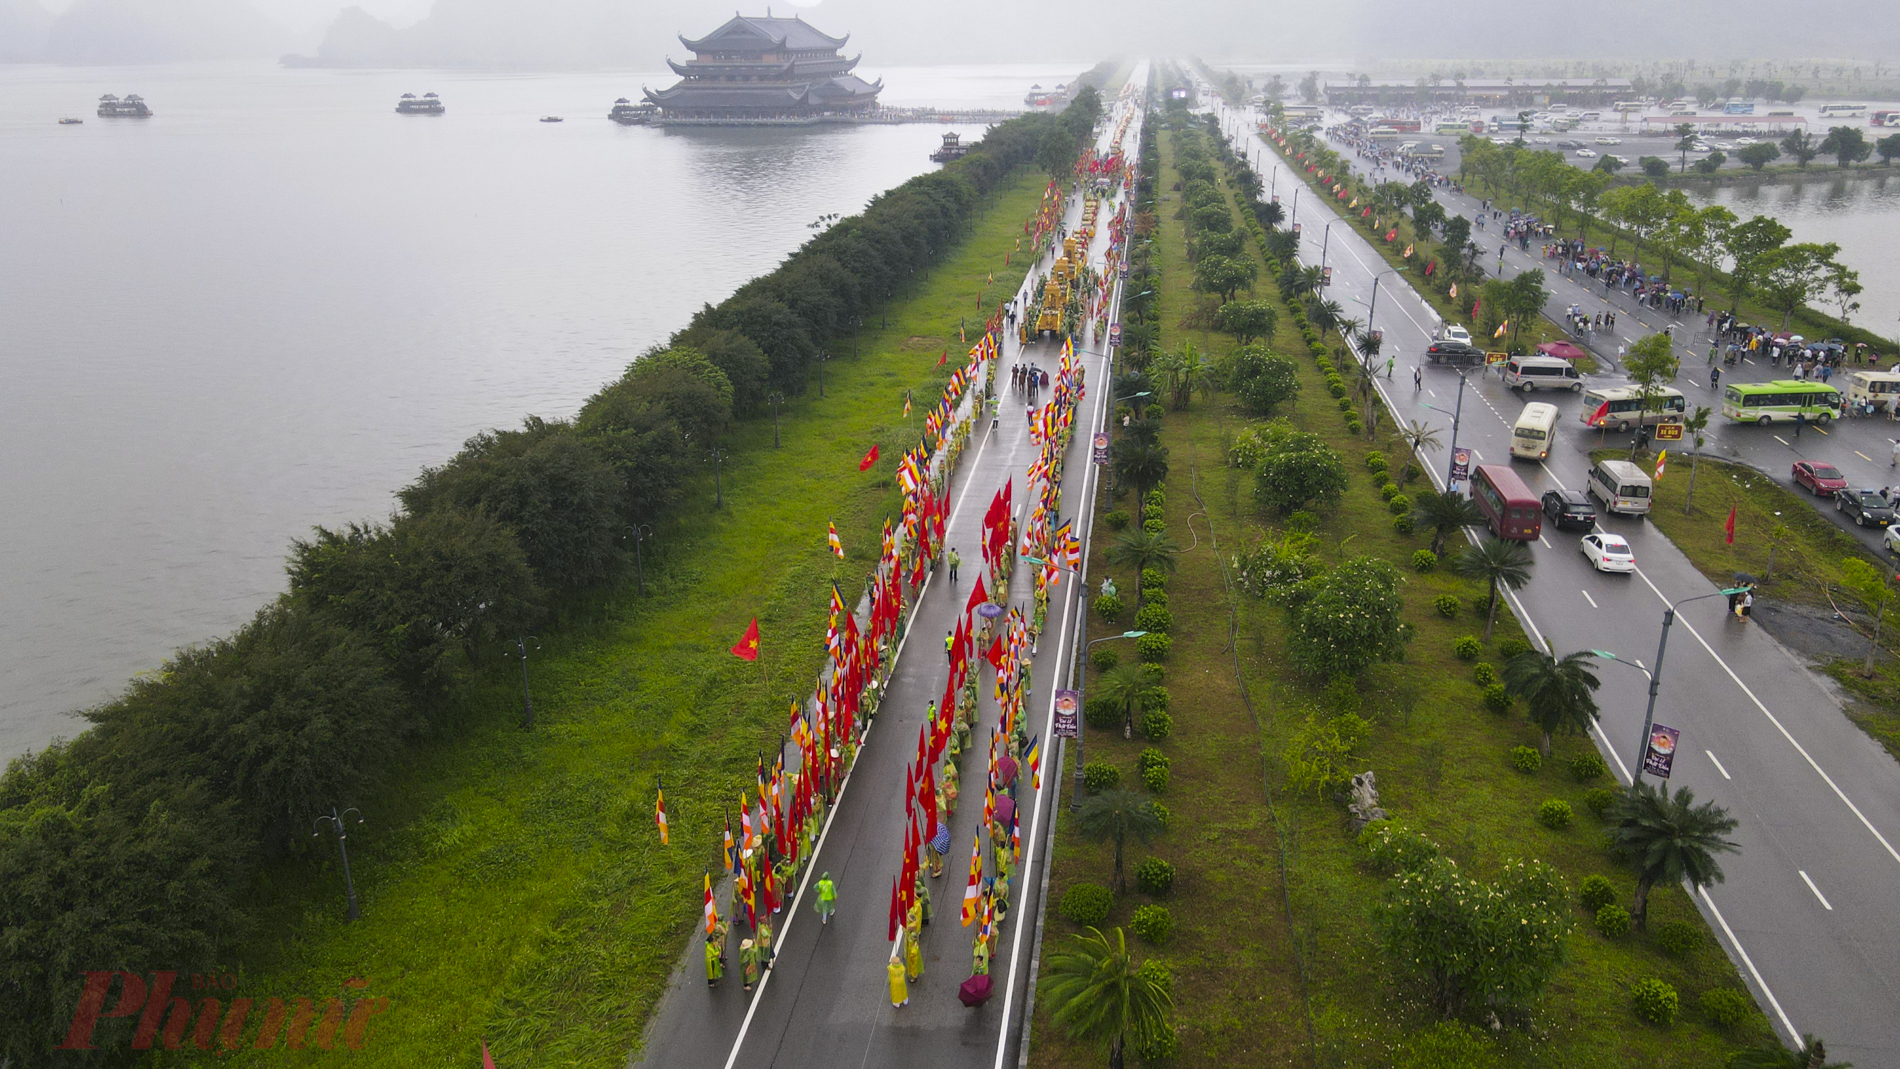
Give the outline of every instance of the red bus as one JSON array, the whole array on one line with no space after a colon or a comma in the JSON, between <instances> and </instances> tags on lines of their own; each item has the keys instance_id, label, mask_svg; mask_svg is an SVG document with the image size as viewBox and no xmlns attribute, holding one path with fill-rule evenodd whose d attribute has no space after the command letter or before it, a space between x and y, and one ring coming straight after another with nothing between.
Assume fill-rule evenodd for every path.
<instances>
[{"instance_id":1,"label":"red bus","mask_svg":"<svg viewBox=\"0 0 1900 1069\"><path fill-rule=\"evenodd\" d=\"M1871 125L1877 127L1893 127L1900 126L1900 110L1879 110L1871 113L1870 120Z\"/></svg>"},{"instance_id":2,"label":"red bus","mask_svg":"<svg viewBox=\"0 0 1900 1069\"><path fill-rule=\"evenodd\" d=\"M1375 120L1375 124L1389 127L1402 133L1417 133L1421 131L1422 125L1420 120L1389 117Z\"/></svg>"},{"instance_id":3,"label":"red bus","mask_svg":"<svg viewBox=\"0 0 1900 1069\"><path fill-rule=\"evenodd\" d=\"M1500 538L1521 541L1531 541L1538 538L1541 530L1540 500L1508 465L1481 464L1474 468L1470 482L1470 495L1485 518L1487 527Z\"/></svg>"}]
</instances>

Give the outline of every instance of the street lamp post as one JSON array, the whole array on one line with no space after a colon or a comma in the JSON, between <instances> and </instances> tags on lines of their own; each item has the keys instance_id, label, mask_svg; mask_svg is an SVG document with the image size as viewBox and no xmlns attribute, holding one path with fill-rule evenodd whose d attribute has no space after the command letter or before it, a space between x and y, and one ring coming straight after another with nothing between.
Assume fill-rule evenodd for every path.
<instances>
[{"instance_id":1,"label":"street lamp post","mask_svg":"<svg viewBox=\"0 0 1900 1069\"><path fill-rule=\"evenodd\" d=\"M816 361L818 368L818 379L819 393L821 398L825 397L824 376L824 365L830 358L826 351L821 350Z\"/></svg>"},{"instance_id":2,"label":"street lamp post","mask_svg":"<svg viewBox=\"0 0 1900 1069\"><path fill-rule=\"evenodd\" d=\"M1375 329L1376 303L1380 283L1385 274L1397 274L1399 269L1387 269L1376 274L1373 283L1366 327L1368 335Z\"/></svg>"},{"instance_id":3,"label":"street lamp post","mask_svg":"<svg viewBox=\"0 0 1900 1069\"><path fill-rule=\"evenodd\" d=\"M524 634L517 636L514 654L520 658L522 666L523 696L524 702L524 728L533 729L534 719L529 682L528 667L529 654L531 650L538 651L540 647L536 636L528 636Z\"/></svg>"},{"instance_id":4,"label":"street lamp post","mask_svg":"<svg viewBox=\"0 0 1900 1069\"><path fill-rule=\"evenodd\" d=\"M1336 218L1327 222L1323 228L1322 257L1321 263L1322 279L1324 279L1329 244L1330 226L1340 220ZM1368 322L1368 330L1370 330L1370 322Z\"/></svg>"},{"instance_id":5,"label":"street lamp post","mask_svg":"<svg viewBox=\"0 0 1900 1069\"><path fill-rule=\"evenodd\" d=\"M1675 618L1678 606L1694 601L1723 596L1730 596L1746 592L1746 587L1723 588L1713 593L1683 599L1667 606L1664 611L1654 670L1646 669L1640 663L1623 659L1608 651L1592 649L1591 653L1599 658L1625 664L1643 672L1648 681L1648 698L1634 767L1632 771L1632 784L1640 782L1643 771L1643 762L1648 750L1650 732L1653 725L1653 717L1660 686L1660 678L1669 630Z\"/></svg>"},{"instance_id":6,"label":"street lamp post","mask_svg":"<svg viewBox=\"0 0 1900 1069\"><path fill-rule=\"evenodd\" d=\"M1289 228L1297 223L1297 208L1300 194L1303 189L1303 186L1296 186L1289 223Z\"/></svg>"},{"instance_id":7,"label":"street lamp post","mask_svg":"<svg viewBox=\"0 0 1900 1069\"><path fill-rule=\"evenodd\" d=\"M776 390L769 394L767 400L773 405L774 427L774 448L779 449L781 444L780 433L780 408L785 399L783 392Z\"/></svg>"},{"instance_id":8,"label":"street lamp post","mask_svg":"<svg viewBox=\"0 0 1900 1069\"><path fill-rule=\"evenodd\" d=\"M723 495L721 473L723 461L729 457L729 453L722 448L716 447L708 452L708 459L713 465L715 469L715 483L716 493L715 510L723 509Z\"/></svg>"},{"instance_id":9,"label":"street lamp post","mask_svg":"<svg viewBox=\"0 0 1900 1069\"><path fill-rule=\"evenodd\" d=\"M333 807L331 814L318 816L313 822L313 837L321 836L317 826L327 821L331 824L338 843L346 884L347 905L345 921L352 922L359 919L360 912L347 853L347 842L346 820L351 814L356 814L355 824L364 823L359 810L351 808L339 812Z\"/></svg>"},{"instance_id":10,"label":"street lamp post","mask_svg":"<svg viewBox=\"0 0 1900 1069\"><path fill-rule=\"evenodd\" d=\"M1457 371L1460 384L1457 401L1451 414L1453 418L1451 441L1448 451L1448 464L1446 488L1448 492L1455 490L1455 480L1457 437L1461 420L1462 398L1468 381L1464 370L1460 367ZM1436 411L1445 411L1427 403L1421 402L1422 407L1430 408Z\"/></svg>"},{"instance_id":11,"label":"street lamp post","mask_svg":"<svg viewBox=\"0 0 1900 1069\"><path fill-rule=\"evenodd\" d=\"M1085 732L1085 684L1078 683L1076 688L1078 699L1077 722L1077 755L1075 773L1075 789L1072 796L1071 810L1078 808L1084 785L1085 750L1083 737ZM1090 649L1098 643L1126 639L1137 639L1146 635L1147 631L1132 630L1086 642L1077 660L1086 661ZM1087 678L1079 666L1071 664L1072 682ZM1082 592L1078 599L1078 607L1086 607L1086 593Z\"/></svg>"},{"instance_id":12,"label":"street lamp post","mask_svg":"<svg viewBox=\"0 0 1900 1069\"><path fill-rule=\"evenodd\" d=\"M640 596L644 597L643 566L643 556L642 545L644 541L652 536L653 530L650 525L642 524L635 524L626 526L627 535L634 543L636 555L636 573L637 591Z\"/></svg>"}]
</instances>

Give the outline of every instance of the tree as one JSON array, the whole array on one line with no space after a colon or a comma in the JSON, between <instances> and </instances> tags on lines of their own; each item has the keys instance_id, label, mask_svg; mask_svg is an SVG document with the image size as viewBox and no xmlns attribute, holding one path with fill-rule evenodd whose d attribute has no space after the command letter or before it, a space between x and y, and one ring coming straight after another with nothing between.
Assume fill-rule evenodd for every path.
<instances>
[{"instance_id":1,"label":"tree","mask_svg":"<svg viewBox=\"0 0 1900 1069\"><path fill-rule=\"evenodd\" d=\"M1900 132L1883 137L1874 143L1874 150L1880 157L1884 166L1891 166L1894 159L1900 156Z\"/></svg>"},{"instance_id":2,"label":"tree","mask_svg":"<svg viewBox=\"0 0 1900 1069\"><path fill-rule=\"evenodd\" d=\"M1838 263L1834 263L1829 266L1827 278L1829 296L1839 309L1839 317L1843 324L1847 323L1851 313L1859 310L1861 306L1854 298L1864 291L1857 272Z\"/></svg>"},{"instance_id":3,"label":"tree","mask_svg":"<svg viewBox=\"0 0 1900 1069\"><path fill-rule=\"evenodd\" d=\"M1706 440L1706 431L1711 415L1711 409L1707 406L1698 406L1694 414L1684 419L1684 430L1693 443L1691 470L1685 496L1685 515L1690 513L1698 468L1700 451Z\"/></svg>"},{"instance_id":4,"label":"tree","mask_svg":"<svg viewBox=\"0 0 1900 1069\"><path fill-rule=\"evenodd\" d=\"M1036 164L1053 177L1059 179L1067 175L1073 166L1079 149L1080 138L1060 125L1051 125L1041 137L1035 160Z\"/></svg>"},{"instance_id":5,"label":"tree","mask_svg":"<svg viewBox=\"0 0 1900 1069\"><path fill-rule=\"evenodd\" d=\"M1088 935L1073 935L1073 948L1052 953L1043 967L1041 994L1054 1007L1052 1020L1072 1038L1094 1042L1105 1048L1111 1069L1122 1069L1127 1041L1132 1035L1138 1045L1166 1031L1173 1004L1166 971L1136 966L1128 950L1123 930L1116 927L1112 941L1098 929L1091 927Z\"/></svg>"},{"instance_id":6,"label":"tree","mask_svg":"<svg viewBox=\"0 0 1900 1069\"><path fill-rule=\"evenodd\" d=\"M1445 245L1454 251L1453 258L1457 255L1455 250L1460 250L1469 241L1471 234L1471 219L1462 215L1449 217L1442 225L1442 233Z\"/></svg>"},{"instance_id":7,"label":"tree","mask_svg":"<svg viewBox=\"0 0 1900 1069\"><path fill-rule=\"evenodd\" d=\"M1341 319L1344 314L1343 308L1338 302L1316 298L1309 302L1308 313L1310 321L1318 327L1321 340L1325 339L1329 331L1340 326Z\"/></svg>"},{"instance_id":8,"label":"tree","mask_svg":"<svg viewBox=\"0 0 1900 1069\"><path fill-rule=\"evenodd\" d=\"M1274 355L1264 346L1248 345L1234 351L1226 360L1222 375L1226 388L1234 394L1249 411L1268 416L1277 405L1293 400L1298 395L1300 388L1296 365L1290 360Z\"/></svg>"},{"instance_id":9,"label":"tree","mask_svg":"<svg viewBox=\"0 0 1900 1069\"><path fill-rule=\"evenodd\" d=\"M1233 257L1211 256L1203 258L1197 263L1192 284L1197 291L1218 295L1224 303L1232 301L1239 290L1252 287L1257 277L1258 265L1248 256Z\"/></svg>"},{"instance_id":10,"label":"tree","mask_svg":"<svg viewBox=\"0 0 1900 1069\"><path fill-rule=\"evenodd\" d=\"M1707 156L1694 164L1700 174L1713 174L1727 161L1727 154L1718 149L1713 151Z\"/></svg>"},{"instance_id":11,"label":"tree","mask_svg":"<svg viewBox=\"0 0 1900 1069\"><path fill-rule=\"evenodd\" d=\"M1152 665L1137 663L1120 663L1103 674L1096 682L1093 697L1123 712L1125 737L1131 733L1136 713L1143 709L1143 700L1159 683L1159 673Z\"/></svg>"},{"instance_id":12,"label":"tree","mask_svg":"<svg viewBox=\"0 0 1900 1069\"><path fill-rule=\"evenodd\" d=\"M1164 825L1151 800L1139 792L1117 787L1083 799L1077 817L1077 825L1085 839L1094 842L1112 842L1114 846L1113 881L1117 894L1125 890L1124 869L1124 851L1126 839L1133 838L1142 843L1149 842L1164 829Z\"/></svg>"},{"instance_id":13,"label":"tree","mask_svg":"<svg viewBox=\"0 0 1900 1069\"><path fill-rule=\"evenodd\" d=\"M1810 163L1820 152L1813 135L1805 130L1797 130L1787 134L1779 144L1786 154L1794 157L1800 169L1806 169Z\"/></svg>"},{"instance_id":14,"label":"tree","mask_svg":"<svg viewBox=\"0 0 1900 1069\"><path fill-rule=\"evenodd\" d=\"M1386 951L1398 969L1418 976L1441 1019L1451 1019L1470 1006L1523 1004L1545 989L1566 957L1566 941L1572 929L1570 894L1555 870L1541 862L1506 862L1495 884L1464 874L1452 859L1438 855L1391 880L1377 916Z\"/></svg>"},{"instance_id":15,"label":"tree","mask_svg":"<svg viewBox=\"0 0 1900 1069\"><path fill-rule=\"evenodd\" d=\"M1639 157L1639 165L1646 175L1652 179L1667 176L1667 163L1665 159L1653 156Z\"/></svg>"},{"instance_id":16,"label":"tree","mask_svg":"<svg viewBox=\"0 0 1900 1069\"><path fill-rule=\"evenodd\" d=\"M1787 330L1795 311L1820 294L1839 266L1835 260L1840 250L1839 244L1831 243L1799 243L1783 246L1762 255L1757 262L1758 289L1765 304L1782 314L1782 329Z\"/></svg>"},{"instance_id":17,"label":"tree","mask_svg":"<svg viewBox=\"0 0 1900 1069\"><path fill-rule=\"evenodd\" d=\"M1772 142L1762 141L1741 148L1737 154L1742 162L1757 172L1763 170L1765 166L1782 156L1781 149Z\"/></svg>"},{"instance_id":18,"label":"tree","mask_svg":"<svg viewBox=\"0 0 1900 1069\"><path fill-rule=\"evenodd\" d=\"M1834 155L1837 159L1837 166L1844 169L1852 164L1866 160L1874 152L1874 146L1868 142L1863 131L1859 127L1845 126L1831 127L1826 137L1816 147L1817 153Z\"/></svg>"},{"instance_id":19,"label":"tree","mask_svg":"<svg viewBox=\"0 0 1900 1069\"><path fill-rule=\"evenodd\" d=\"M1679 173L1686 170L1687 163L1686 158L1688 153L1693 150L1698 140L1694 124L1686 123L1679 123L1673 129L1678 138L1675 148L1679 151L1680 156Z\"/></svg>"},{"instance_id":20,"label":"tree","mask_svg":"<svg viewBox=\"0 0 1900 1069\"><path fill-rule=\"evenodd\" d=\"M1395 567L1379 557L1363 556L1350 559L1331 571L1303 582L1290 610L1292 625L1287 640L1289 658L1303 672L1315 678L1356 675L1374 662L1396 659L1403 649L1407 631L1401 615L1404 606L1398 591L1400 579Z\"/></svg>"},{"instance_id":21,"label":"tree","mask_svg":"<svg viewBox=\"0 0 1900 1069\"><path fill-rule=\"evenodd\" d=\"M1624 370L1639 391L1639 420L1647 417L1648 413L1661 411L1661 390L1663 382L1675 379L1681 363L1674 352L1670 335L1659 332L1647 336L1632 345L1624 361ZM1636 442L1632 440L1632 457L1634 457Z\"/></svg>"},{"instance_id":22,"label":"tree","mask_svg":"<svg viewBox=\"0 0 1900 1069\"><path fill-rule=\"evenodd\" d=\"M1442 554L1447 537L1455 531L1483 523L1484 517L1476 504L1463 494L1453 491L1437 491L1427 487L1417 496L1413 516L1414 523L1430 530L1432 535L1429 547L1434 554Z\"/></svg>"},{"instance_id":23,"label":"tree","mask_svg":"<svg viewBox=\"0 0 1900 1069\"><path fill-rule=\"evenodd\" d=\"M1766 1044L1736 1053L1727 1063L1728 1069L1853 1069L1852 1063L1829 1061L1823 1041L1810 1034L1804 1034L1800 1048L1792 1051L1777 1042Z\"/></svg>"},{"instance_id":24,"label":"tree","mask_svg":"<svg viewBox=\"0 0 1900 1069\"><path fill-rule=\"evenodd\" d=\"M1686 879L1697 889L1725 879L1714 855L1737 852L1739 845L1725 838L1739 823L1711 801L1697 806L1690 788L1679 788L1672 797L1666 789L1638 781L1629 788L1605 816L1610 826L1610 852L1634 871L1637 878L1632 911L1640 927L1646 927L1648 897L1656 884L1676 884Z\"/></svg>"},{"instance_id":25,"label":"tree","mask_svg":"<svg viewBox=\"0 0 1900 1069\"><path fill-rule=\"evenodd\" d=\"M1141 606L1141 588L1140 575L1151 568L1165 574L1171 574L1176 570L1180 547L1164 533L1151 533L1140 527L1131 526L1118 534L1108 548L1105 558L1109 564L1129 569L1136 576L1137 608Z\"/></svg>"},{"instance_id":26,"label":"tree","mask_svg":"<svg viewBox=\"0 0 1900 1069\"><path fill-rule=\"evenodd\" d=\"M1151 443L1146 443L1123 436L1111 450L1111 466L1119 483L1134 486L1139 496L1137 504L1137 521L1144 519L1143 510L1148 489L1166 480L1169 471L1167 447Z\"/></svg>"},{"instance_id":27,"label":"tree","mask_svg":"<svg viewBox=\"0 0 1900 1069\"><path fill-rule=\"evenodd\" d=\"M1270 445L1257 470L1255 493L1262 504L1283 513L1289 513L1311 502L1332 502L1343 494L1349 482L1344 460L1316 435L1304 432L1287 432Z\"/></svg>"},{"instance_id":28,"label":"tree","mask_svg":"<svg viewBox=\"0 0 1900 1069\"><path fill-rule=\"evenodd\" d=\"M1529 720L1540 729L1540 752L1548 760L1553 733L1587 733L1600 714L1592 694L1601 683L1588 666L1592 653L1576 652L1557 659L1534 648L1506 662L1502 677L1509 693L1525 702Z\"/></svg>"},{"instance_id":29,"label":"tree","mask_svg":"<svg viewBox=\"0 0 1900 1069\"><path fill-rule=\"evenodd\" d=\"M1793 235L1789 229L1770 217L1757 215L1750 219L1731 226L1723 242L1723 250L1732 261L1731 277L1731 315L1738 311L1740 298L1751 288L1759 274L1758 264L1767 253L1782 246Z\"/></svg>"},{"instance_id":30,"label":"tree","mask_svg":"<svg viewBox=\"0 0 1900 1069\"><path fill-rule=\"evenodd\" d=\"M1489 590L1489 604L1483 641L1489 642L1493 628L1501 587L1515 591L1528 581L1533 558L1525 543L1499 538L1489 538L1465 547L1452 561L1452 570L1459 576L1484 582Z\"/></svg>"},{"instance_id":31,"label":"tree","mask_svg":"<svg viewBox=\"0 0 1900 1069\"><path fill-rule=\"evenodd\" d=\"M1218 329L1233 335L1239 345L1246 346L1258 338L1271 337L1277 326L1277 312L1273 305L1265 300L1231 301L1221 306L1215 317L1215 324Z\"/></svg>"},{"instance_id":32,"label":"tree","mask_svg":"<svg viewBox=\"0 0 1900 1069\"><path fill-rule=\"evenodd\" d=\"M1709 205L1699 209L1692 207L1678 211L1671 225L1677 236L1677 248L1697 264L1697 294L1705 294L1707 272L1720 258L1730 230L1738 220L1733 212L1721 205Z\"/></svg>"}]
</instances>

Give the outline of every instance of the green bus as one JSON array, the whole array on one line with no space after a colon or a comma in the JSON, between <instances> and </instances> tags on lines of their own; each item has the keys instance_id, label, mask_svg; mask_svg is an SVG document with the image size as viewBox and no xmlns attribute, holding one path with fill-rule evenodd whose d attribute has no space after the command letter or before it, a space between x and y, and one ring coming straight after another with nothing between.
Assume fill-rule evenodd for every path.
<instances>
[{"instance_id":1,"label":"green bus","mask_svg":"<svg viewBox=\"0 0 1900 1069\"><path fill-rule=\"evenodd\" d=\"M1791 422L1800 416L1811 422L1823 424L1841 415L1842 395L1838 389L1823 383L1799 380L1776 380L1767 382L1730 384L1724 391L1722 416L1736 422L1752 422L1764 426L1776 421Z\"/></svg>"}]
</instances>

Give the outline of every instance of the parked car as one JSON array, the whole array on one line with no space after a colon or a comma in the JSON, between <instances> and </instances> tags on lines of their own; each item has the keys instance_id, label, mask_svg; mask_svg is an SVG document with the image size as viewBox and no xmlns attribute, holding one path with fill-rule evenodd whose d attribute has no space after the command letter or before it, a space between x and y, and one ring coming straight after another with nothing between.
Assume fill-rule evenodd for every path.
<instances>
[{"instance_id":1,"label":"parked car","mask_svg":"<svg viewBox=\"0 0 1900 1069\"><path fill-rule=\"evenodd\" d=\"M1607 533L1593 533L1584 536L1580 542L1581 552L1597 571L1633 572L1635 568L1633 553L1628 544L1621 536Z\"/></svg>"},{"instance_id":2,"label":"parked car","mask_svg":"<svg viewBox=\"0 0 1900 1069\"><path fill-rule=\"evenodd\" d=\"M1426 351L1427 358L1434 364L1445 363L1458 365L1482 362L1484 355L1483 351L1464 343L1446 340L1432 343Z\"/></svg>"},{"instance_id":3,"label":"parked car","mask_svg":"<svg viewBox=\"0 0 1900 1069\"><path fill-rule=\"evenodd\" d=\"M1578 490L1563 489L1546 492L1541 499L1544 512L1553 526L1559 528L1574 526L1593 528L1596 521L1596 509L1586 492Z\"/></svg>"},{"instance_id":4,"label":"parked car","mask_svg":"<svg viewBox=\"0 0 1900 1069\"><path fill-rule=\"evenodd\" d=\"M1597 158L1599 154L1593 150L1586 148L1579 148L1574 154L1579 158Z\"/></svg>"},{"instance_id":5,"label":"parked car","mask_svg":"<svg viewBox=\"0 0 1900 1069\"><path fill-rule=\"evenodd\" d=\"M1890 525L1882 533L1882 545L1891 553L1900 555L1900 525Z\"/></svg>"},{"instance_id":6,"label":"parked car","mask_svg":"<svg viewBox=\"0 0 1900 1069\"><path fill-rule=\"evenodd\" d=\"M1863 489L1844 489L1837 492L1835 498L1837 510L1852 517L1857 526L1866 526L1871 523L1885 528L1893 522L1895 515L1892 505L1875 490Z\"/></svg>"},{"instance_id":7,"label":"parked car","mask_svg":"<svg viewBox=\"0 0 1900 1069\"><path fill-rule=\"evenodd\" d=\"M1847 481L1837 469L1826 463L1801 459L1792 465L1792 479L1796 486L1807 488L1814 496L1829 496L1847 488Z\"/></svg>"}]
</instances>

